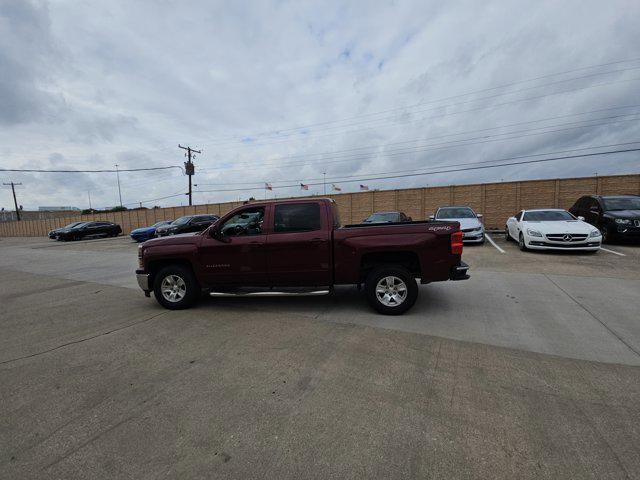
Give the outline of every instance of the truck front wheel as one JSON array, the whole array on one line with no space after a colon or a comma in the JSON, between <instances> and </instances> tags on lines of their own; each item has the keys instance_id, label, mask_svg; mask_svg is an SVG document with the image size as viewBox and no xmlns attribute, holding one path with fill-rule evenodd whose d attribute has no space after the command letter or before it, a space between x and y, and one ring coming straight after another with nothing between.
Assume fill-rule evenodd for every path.
<instances>
[{"instance_id":1,"label":"truck front wheel","mask_svg":"<svg viewBox=\"0 0 640 480\"><path fill-rule=\"evenodd\" d=\"M412 307L417 299L418 287L414 277L409 270L401 266L387 265L375 268L368 274L365 284L365 289L367 298L371 306L380 313L388 315L398 315L404 313Z\"/></svg>"},{"instance_id":2,"label":"truck front wheel","mask_svg":"<svg viewBox=\"0 0 640 480\"><path fill-rule=\"evenodd\" d=\"M154 285L154 296L159 303L166 308L175 310L188 308L194 304L200 296L201 290L195 277L189 268L179 265L173 265L162 268L155 276Z\"/></svg>"}]
</instances>

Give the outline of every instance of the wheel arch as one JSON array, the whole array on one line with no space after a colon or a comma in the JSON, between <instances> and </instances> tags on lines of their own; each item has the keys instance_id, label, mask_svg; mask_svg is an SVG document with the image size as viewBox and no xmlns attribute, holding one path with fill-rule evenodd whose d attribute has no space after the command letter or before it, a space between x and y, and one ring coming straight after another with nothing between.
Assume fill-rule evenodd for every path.
<instances>
[{"instance_id":1,"label":"wheel arch","mask_svg":"<svg viewBox=\"0 0 640 480\"><path fill-rule=\"evenodd\" d=\"M416 277L422 277L422 270L419 257L415 252L407 250L399 251L387 251L369 252L362 255L360 265L360 281L363 282L371 271L376 268L383 265L394 265L401 266L407 269Z\"/></svg>"},{"instance_id":2,"label":"wheel arch","mask_svg":"<svg viewBox=\"0 0 640 480\"><path fill-rule=\"evenodd\" d=\"M197 276L192 264L189 260L182 258L171 258L167 259L159 259L150 261L147 266L148 272L150 274L150 278L149 285L153 286L155 283L155 278L158 272L162 269L169 266L180 266L188 268L193 274L197 282Z\"/></svg>"}]
</instances>

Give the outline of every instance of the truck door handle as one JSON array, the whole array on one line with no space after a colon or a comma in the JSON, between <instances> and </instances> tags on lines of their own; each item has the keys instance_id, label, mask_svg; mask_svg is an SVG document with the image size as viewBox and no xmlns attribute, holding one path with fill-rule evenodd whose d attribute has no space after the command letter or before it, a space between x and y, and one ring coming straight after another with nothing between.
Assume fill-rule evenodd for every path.
<instances>
[{"instance_id":1,"label":"truck door handle","mask_svg":"<svg viewBox=\"0 0 640 480\"><path fill-rule=\"evenodd\" d=\"M321 238L313 238L311 241L311 242L316 243L320 243L325 241L325 239Z\"/></svg>"}]
</instances>

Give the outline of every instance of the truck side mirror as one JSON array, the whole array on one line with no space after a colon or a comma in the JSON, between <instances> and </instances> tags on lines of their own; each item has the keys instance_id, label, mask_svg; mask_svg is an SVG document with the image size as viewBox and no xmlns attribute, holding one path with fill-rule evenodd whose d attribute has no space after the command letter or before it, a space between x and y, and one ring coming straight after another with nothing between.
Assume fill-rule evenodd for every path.
<instances>
[{"instance_id":1,"label":"truck side mirror","mask_svg":"<svg viewBox=\"0 0 640 480\"><path fill-rule=\"evenodd\" d=\"M209 236L211 237L219 240L222 236L222 234L220 230L216 226L212 226L209 230Z\"/></svg>"},{"instance_id":2,"label":"truck side mirror","mask_svg":"<svg viewBox=\"0 0 640 480\"><path fill-rule=\"evenodd\" d=\"M478 219L482 219L483 217L483 215L479 213L476 214L476 215Z\"/></svg>"}]
</instances>

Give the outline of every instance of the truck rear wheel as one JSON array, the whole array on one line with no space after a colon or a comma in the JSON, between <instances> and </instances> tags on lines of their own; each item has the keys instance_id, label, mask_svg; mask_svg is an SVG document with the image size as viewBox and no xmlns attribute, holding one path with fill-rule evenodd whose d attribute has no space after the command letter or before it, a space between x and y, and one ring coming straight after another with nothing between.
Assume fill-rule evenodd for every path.
<instances>
[{"instance_id":1,"label":"truck rear wheel","mask_svg":"<svg viewBox=\"0 0 640 480\"><path fill-rule=\"evenodd\" d=\"M155 276L154 283L154 295L157 301L165 308L175 310L188 308L194 304L200 296L201 290L195 277L189 268L179 265L173 265L162 268Z\"/></svg>"},{"instance_id":2,"label":"truck rear wheel","mask_svg":"<svg viewBox=\"0 0 640 480\"><path fill-rule=\"evenodd\" d=\"M368 301L372 307L380 313L388 315L397 315L402 314L411 308L417 299L418 287L414 277L409 270L400 266L388 265L378 267L371 271L366 280L365 285L365 290Z\"/></svg>"}]
</instances>

